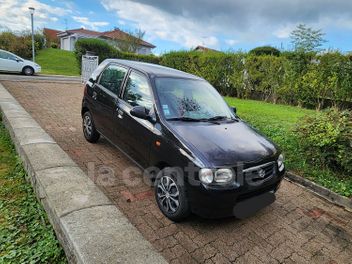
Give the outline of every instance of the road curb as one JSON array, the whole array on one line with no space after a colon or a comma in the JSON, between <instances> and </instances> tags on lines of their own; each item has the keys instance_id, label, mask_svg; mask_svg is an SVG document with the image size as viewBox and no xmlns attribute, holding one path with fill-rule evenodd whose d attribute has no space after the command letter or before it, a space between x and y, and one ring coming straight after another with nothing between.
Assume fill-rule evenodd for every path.
<instances>
[{"instance_id":1,"label":"road curb","mask_svg":"<svg viewBox=\"0 0 352 264\"><path fill-rule=\"evenodd\" d=\"M352 199L347 198L332 191L309 180L293 173L291 172L287 172L285 176L287 180L295 183L300 185L309 190L320 197L321 197L328 201L340 206L343 207L349 211L352 211Z\"/></svg>"},{"instance_id":2,"label":"road curb","mask_svg":"<svg viewBox=\"0 0 352 264\"><path fill-rule=\"evenodd\" d=\"M0 84L0 109L2 114L3 122L8 130L26 170L29 179L36 193L38 199L43 205L53 226L59 240L65 251L69 263L136 263L168 263L126 218L123 214L105 195L94 183L25 110L9 92Z\"/></svg>"}]
</instances>

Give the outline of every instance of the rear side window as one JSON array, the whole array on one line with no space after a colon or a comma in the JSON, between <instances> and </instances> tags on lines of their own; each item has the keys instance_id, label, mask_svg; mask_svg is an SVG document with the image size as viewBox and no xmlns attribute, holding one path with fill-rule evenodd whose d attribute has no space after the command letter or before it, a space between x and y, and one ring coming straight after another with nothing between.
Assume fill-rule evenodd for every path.
<instances>
[{"instance_id":1,"label":"rear side window","mask_svg":"<svg viewBox=\"0 0 352 264\"><path fill-rule=\"evenodd\" d=\"M123 100L129 103L130 105L135 106L142 106L150 110L152 107L153 103L151 91L149 85L148 80L145 76L136 73L132 71L128 78L125 90L123 97Z\"/></svg>"},{"instance_id":2,"label":"rear side window","mask_svg":"<svg viewBox=\"0 0 352 264\"><path fill-rule=\"evenodd\" d=\"M109 65L103 72L100 79L100 85L101 85L115 94L118 95L120 91L121 85L128 70L124 68L117 65Z\"/></svg>"},{"instance_id":3,"label":"rear side window","mask_svg":"<svg viewBox=\"0 0 352 264\"><path fill-rule=\"evenodd\" d=\"M3 59L8 59L15 60L16 58L15 56L6 52L4 52L0 51L0 58Z\"/></svg>"}]
</instances>

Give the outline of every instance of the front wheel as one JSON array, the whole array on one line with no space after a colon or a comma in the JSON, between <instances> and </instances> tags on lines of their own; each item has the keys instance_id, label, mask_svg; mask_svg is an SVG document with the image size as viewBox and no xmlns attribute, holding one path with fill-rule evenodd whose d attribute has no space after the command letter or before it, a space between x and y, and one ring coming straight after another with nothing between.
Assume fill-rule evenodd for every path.
<instances>
[{"instance_id":1,"label":"front wheel","mask_svg":"<svg viewBox=\"0 0 352 264\"><path fill-rule=\"evenodd\" d=\"M96 130L92 117L91 113L88 111L83 114L83 132L85 137L87 141L93 143L97 142L100 136L99 132Z\"/></svg>"},{"instance_id":2,"label":"front wheel","mask_svg":"<svg viewBox=\"0 0 352 264\"><path fill-rule=\"evenodd\" d=\"M26 66L25 68L24 66L23 73L25 75L30 76L34 74L34 69L32 67Z\"/></svg>"},{"instance_id":3,"label":"front wheel","mask_svg":"<svg viewBox=\"0 0 352 264\"><path fill-rule=\"evenodd\" d=\"M176 222L184 219L190 214L190 210L183 178L179 177L176 171L172 170L172 168L166 168L160 172L156 179L155 184L155 197L158 205L163 214L171 220Z\"/></svg>"}]
</instances>

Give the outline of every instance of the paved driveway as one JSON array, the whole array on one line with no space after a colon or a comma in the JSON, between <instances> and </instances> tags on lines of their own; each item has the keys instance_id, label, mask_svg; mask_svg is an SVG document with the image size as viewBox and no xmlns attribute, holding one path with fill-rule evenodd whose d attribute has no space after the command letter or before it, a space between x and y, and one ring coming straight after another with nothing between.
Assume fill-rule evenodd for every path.
<instances>
[{"instance_id":1,"label":"paved driveway","mask_svg":"<svg viewBox=\"0 0 352 264\"><path fill-rule=\"evenodd\" d=\"M176 224L165 218L159 211L153 197L152 189L136 175L124 176L123 170L134 165L123 154L102 139L96 144L89 144L84 140L81 130L80 108L83 89L81 84L11 81L1 81L10 92L57 142L96 182L128 218L165 258L172 263L227 263L231 262L240 263L351 263L352 255L352 214L319 198L300 187L285 180L279 192L277 201L260 212L254 217L241 221L231 218L220 220L208 220L193 216L185 222Z\"/></svg>"}]
</instances>

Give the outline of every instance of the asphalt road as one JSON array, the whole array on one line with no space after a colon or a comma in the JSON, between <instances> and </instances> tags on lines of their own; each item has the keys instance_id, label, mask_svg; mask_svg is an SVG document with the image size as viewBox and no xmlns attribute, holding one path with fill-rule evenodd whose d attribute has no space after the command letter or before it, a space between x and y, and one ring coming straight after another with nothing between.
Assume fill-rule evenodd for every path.
<instances>
[{"instance_id":1,"label":"asphalt road","mask_svg":"<svg viewBox=\"0 0 352 264\"><path fill-rule=\"evenodd\" d=\"M7 80L16 81L36 81L43 82L41 81L50 82L64 82L81 83L81 77L79 76L72 76L52 75L46 75L42 74L31 76L27 76L19 74L0 73L0 81L9 81Z\"/></svg>"}]
</instances>

